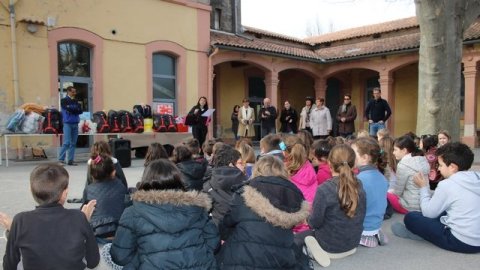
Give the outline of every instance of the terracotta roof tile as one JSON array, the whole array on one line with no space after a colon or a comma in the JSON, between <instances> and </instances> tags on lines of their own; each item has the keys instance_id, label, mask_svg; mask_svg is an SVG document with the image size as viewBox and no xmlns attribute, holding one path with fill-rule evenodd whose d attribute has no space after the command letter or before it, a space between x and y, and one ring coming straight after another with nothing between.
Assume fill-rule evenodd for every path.
<instances>
[{"instance_id":1,"label":"terracotta roof tile","mask_svg":"<svg viewBox=\"0 0 480 270\"><path fill-rule=\"evenodd\" d=\"M292 41L304 44L311 44L311 43L304 41L304 40L273 32L248 26L243 26L245 30L246 33L259 34L266 36L284 40Z\"/></svg>"},{"instance_id":2,"label":"terracotta roof tile","mask_svg":"<svg viewBox=\"0 0 480 270\"><path fill-rule=\"evenodd\" d=\"M477 20L465 31L464 36L464 41L469 40L476 39L480 37L480 21L478 20Z\"/></svg>"},{"instance_id":3,"label":"terracotta roof tile","mask_svg":"<svg viewBox=\"0 0 480 270\"><path fill-rule=\"evenodd\" d=\"M336 60L361 56L382 53L418 48L420 44L420 33L414 33L410 34L384 38L350 44L329 47L318 49L316 52L319 56L327 60Z\"/></svg>"},{"instance_id":4,"label":"terracotta roof tile","mask_svg":"<svg viewBox=\"0 0 480 270\"><path fill-rule=\"evenodd\" d=\"M387 22L370 25L347 29L345 30L329 33L314 37L305 38L304 41L317 44L349 39L357 38L375 34L380 33L390 32L404 29L413 28L418 28L416 17L409 17L411 18L406 18Z\"/></svg>"},{"instance_id":5,"label":"terracotta roof tile","mask_svg":"<svg viewBox=\"0 0 480 270\"><path fill-rule=\"evenodd\" d=\"M222 45L255 50L267 52L278 53L298 57L311 59L320 60L320 58L313 50L310 46L306 46L303 48L299 48L297 43L297 46L292 46L281 44L277 44L267 40L259 39L253 37L241 36L215 31L211 31L211 45Z\"/></svg>"}]
</instances>

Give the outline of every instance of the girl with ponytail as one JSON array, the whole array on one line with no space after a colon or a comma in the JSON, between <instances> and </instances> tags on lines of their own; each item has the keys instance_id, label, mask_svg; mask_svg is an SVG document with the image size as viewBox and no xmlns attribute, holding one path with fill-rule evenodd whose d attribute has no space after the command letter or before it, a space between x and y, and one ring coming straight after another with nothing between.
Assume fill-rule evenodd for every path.
<instances>
[{"instance_id":1,"label":"girl with ponytail","mask_svg":"<svg viewBox=\"0 0 480 270\"><path fill-rule=\"evenodd\" d=\"M336 145L330 152L328 159L333 178L327 181L318 187L312 207L311 214L307 224L313 229L297 234L296 243L302 246L305 244L307 254L318 263L324 267L330 265L330 258L342 258L355 253L361 237L366 208L366 196L361 183L355 176L352 170L355 165L355 153L350 146L344 145Z\"/></svg>"},{"instance_id":2,"label":"girl with ponytail","mask_svg":"<svg viewBox=\"0 0 480 270\"><path fill-rule=\"evenodd\" d=\"M318 184L313 166L308 159L308 154L304 145L299 137L290 135L285 138L286 149L284 151L286 168L289 174L291 180L302 192L307 202L311 205L314 199ZM293 232L300 232L309 229L308 225L304 223L295 227Z\"/></svg>"},{"instance_id":3,"label":"girl with ponytail","mask_svg":"<svg viewBox=\"0 0 480 270\"><path fill-rule=\"evenodd\" d=\"M386 244L387 240L381 229L382 224L387 206L387 201L388 181L383 174L387 164L384 152L381 149L377 141L371 138L360 138L352 142L352 148L355 152L356 156L356 165L359 171L358 178L362 183L367 197L366 216L363 225L363 230L360 245L368 247L374 247Z\"/></svg>"}]
</instances>

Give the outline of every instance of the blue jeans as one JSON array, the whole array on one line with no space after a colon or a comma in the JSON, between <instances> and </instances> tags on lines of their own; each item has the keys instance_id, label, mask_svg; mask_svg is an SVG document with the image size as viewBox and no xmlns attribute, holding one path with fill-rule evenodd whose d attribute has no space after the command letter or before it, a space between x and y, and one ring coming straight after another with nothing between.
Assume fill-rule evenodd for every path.
<instances>
[{"instance_id":1,"label":"blue jeans","mask_svg":"<svg viewBox=\"0 0 480 270\"><path fill-rule=\"evenodd\" d=\"M370 123L369 126L369 134L372 136L376 136L378 131L378 130L383 129L385 128L385 124L384 122L382 123L377 122L375 123Z\"/></svg>"},{"instance_id":2,"label":"blue jeans","mask_svg":"<svg viewBox=\"0 0 480 270\"><path fill-rule=\"evenodd\" d=\"M68 152L68 160L69 162L73 162L75 154L75 150L78 136L78 124L64 123L63 126L63 143L62 147L60 151L59 158L60 161L65 161L67 150Z\"/></svg>"},{"instance_id":3,"label":"blue jeans","mask_svg":"<svg viewBox=\"0 0 480 270\"><path fill-rule=\"evenodd\" d=\"M462 253L480 253L480 246L470 246L457 239L451 232L450 228L440 222L440 217L432 219L423 216L421 212L415 211L411 211L405 215L404 220L405 225L408 230L417 235L439 247L446 250Z\"/></svg>"}]
</instances>

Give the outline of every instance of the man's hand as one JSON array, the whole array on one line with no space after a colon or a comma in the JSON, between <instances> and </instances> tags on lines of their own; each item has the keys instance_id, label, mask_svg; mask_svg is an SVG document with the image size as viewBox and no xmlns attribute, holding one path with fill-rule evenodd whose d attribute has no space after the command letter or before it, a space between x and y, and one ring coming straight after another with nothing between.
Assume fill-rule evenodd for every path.
<instances>
[{"instance_id":1,"label":"man's hand","mask_svg":"<svg viewBox=\"0 0 480 270\"><path fill-rule=\"evenodd\" d=\"M371 124L372 122L373 124L373 120L372 120L367 121Z\"/></svg>"},{"instance_id":2,"label":"man's hand","mask_svg":"<svg viewBox=\"0 0 480 270\"><path fill-rule=\"evenodd\" d=\"M6 214L2 212L0 212L0 225L4 227L5 229L5 230L9 231L11 228L12 222L12 218L10 217Z\"/></svg>"},{"instance_id":3,"label":"man's hand","mask_svg":"<svg viewBox=\"0 0 480 270\"><path fill-rule=\"evenodd\" d=\"M95 200L91 200L86 204L82 206L81 210L85 215L88 221L90 221L92 215L95 209L95 208L97 201Z\"/></svg>"},{"instance_id":4,"label":"man's hand","mask_svg":"<svg viewBox=\"0 0 480 270\"><path fill-rule=\"evenodd\" d=\"M429 181L424 176L421 172L417 172L414 176L414 182L417 186L421 188L425 187L429 185Z\"/></svg>"},{"instance_id":5,"label":"man's hand","mask_svg":"<svg viewBox=\"0 0 480 270\"><path fill-rule=\"evenodd\" d=\"M381 120L377 123L383 124L385 122Z\"/></svg>"},{"instance_id":6,"label":"man's hand","mask_svg":"<svg viewBox=\"0 0 480 270\"><path fill-rule=\"evenodd\" d=\"M345 117L341 117L340 121L341 119L341 122L345 122L346 120L346 118Z\"/></svg>"}]
</instances>

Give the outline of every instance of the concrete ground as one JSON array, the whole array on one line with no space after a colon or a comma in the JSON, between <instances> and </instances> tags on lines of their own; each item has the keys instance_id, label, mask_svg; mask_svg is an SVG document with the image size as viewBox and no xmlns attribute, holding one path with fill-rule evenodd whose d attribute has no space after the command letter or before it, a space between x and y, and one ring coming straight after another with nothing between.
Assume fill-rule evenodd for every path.
<instances>
[{"instance_id":1,"label":"concrete ground","mask_svg":"<svg viewBox=\"0 0 480 270\"><path fill-rule=\"evenodd\" d=\"M403 215L395 214L391 219L384 222L383 228L389 239L388 245L371 249L362 247L358 248L357 253L350 257L338 260L333 260L330 269L353 269L357 270L384 269L407 270L416 269L431 270L446 269L463 269L468 270L479 269L480 263L480 254L472 255L459 254L442 250L424 241L417 241L398 238L392 234L390 227L393 222L402 221ZM35 205L29 190L29 174L36 164L43 161L11 161L10 167L0 167L0 211L12 215L22 211L33 209ZM86 168L85 162L78 166L66 166L70 175L69 198L77 198L81 196L85 182ZM143 170L143 160L134 159L130 168L123 168L130 187L140 180ZM0 228L0 261L2 261L5 250L6 239L2 237L4 231ZM475 169L480 169L480 149L475 149ZM80 205L66 203L65 207L75 208ZM79 161L86 161L80 157Z\"/></svg>"}]
</instances>

